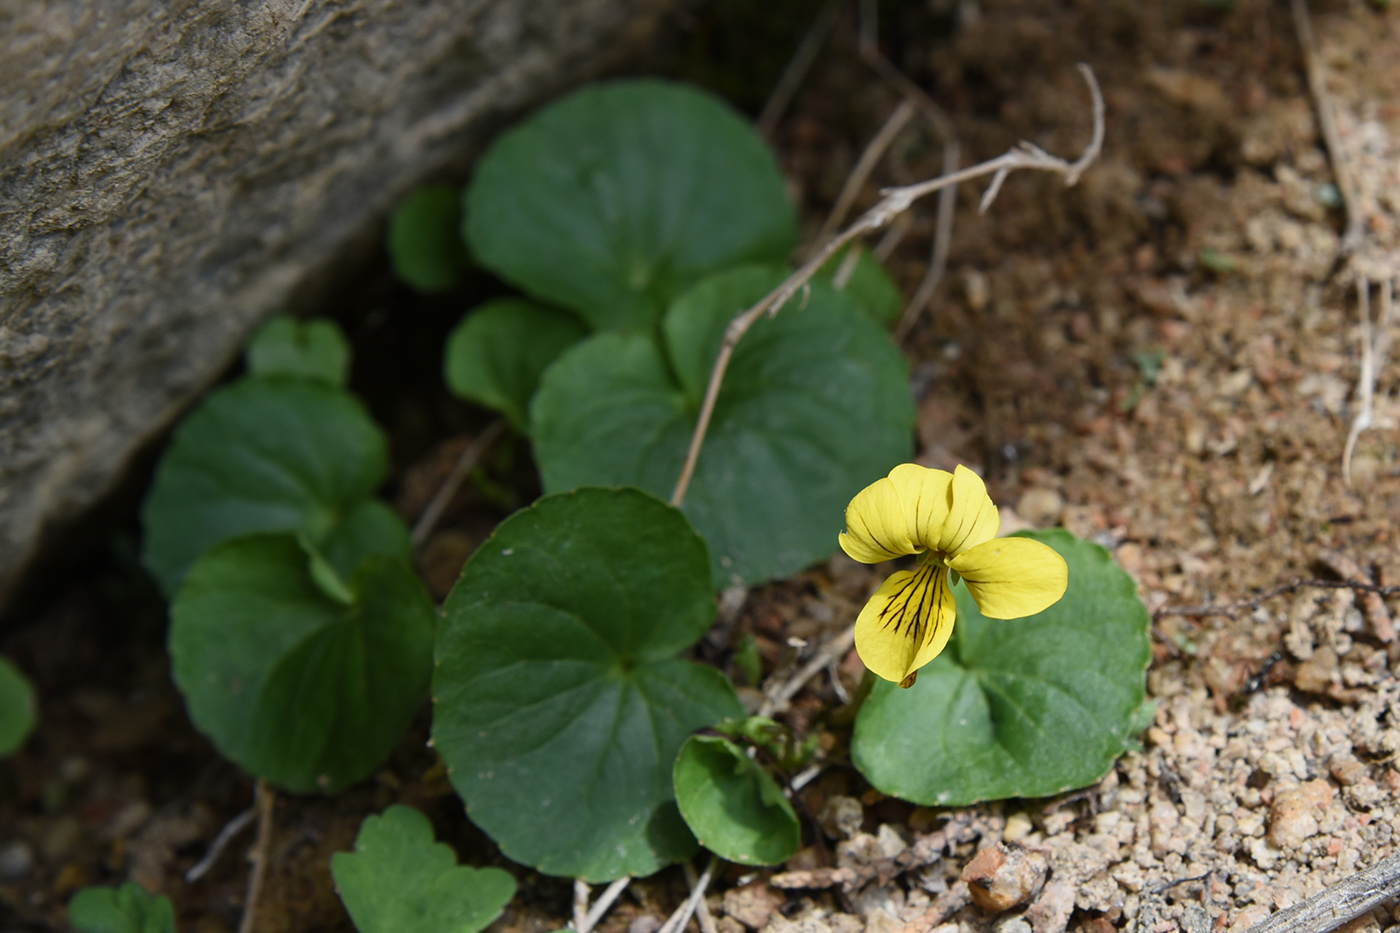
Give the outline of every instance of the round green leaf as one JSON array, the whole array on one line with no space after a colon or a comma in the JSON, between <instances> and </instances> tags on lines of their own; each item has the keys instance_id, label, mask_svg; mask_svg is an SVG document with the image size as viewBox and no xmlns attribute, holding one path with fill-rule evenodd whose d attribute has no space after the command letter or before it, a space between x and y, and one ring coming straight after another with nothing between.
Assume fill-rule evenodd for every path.
<instances>
[{"instance_id":1,"label":"round green leaf","mask_svg":"<svg viewBox=\"0 0 1400 933\"><path fill-rule=\"evenodd\" d=\"M9 755L20 747L34 728L37 717L37 707L34 690L29 681L12 662L0 655L0 756Z\"/></svg>"},{"instance_id":2,"label":"round green leaf","mask_svg":"<svg viewBox=\"0 0 1400 933\"><path fill-rule=\"evenodd\" d=\"M191 718L225 755L255 775L297 792L320 790L332 793L368 775L386 756L421 703L429 682L435 611L419 580L402 560L374 556L364 559L351 579L341 584L323 564L317 574L313 557L292 533L248 535L218 544L194 565L172 605L169 643L175 681L185 696Z\"/></svg>"},{"instance_id":3,"label":"round green leaf","mask_svg":"<svg viewBox=\"0 0 1400 933\"><path fill-rule=\"evenodd\" d=\"M686 741L676 759L673 776L675 792L681 814L701 845L729 861L747 865L773 865L787 860L801 845L801 828L792 807L772 778L731 741L721 737L694 735Z\"/></svg>"},{"instance_id":4,"label":"round green leaf","mask_svg":"<svg viewBox=\"0 0 1400 933\"><path fill-rule=\"evenodd\" d=\"M595 329L650 330L671 298L707 273L741 261L782 261L795 241L795 216L775 159L746 121L717 99L694 88L653 80L639 80L588 87L546 108L498 140L481 161L466 196L466 234L477 260L528 292L578 312Z\"/></svg>"},{"instance_id":5,"label":"round green leaf","mask_svg":"<svg viewBox=\"0 0 1400 933\"><path fill-rule=\"evenodd\" d=\"M255 376L284 375L314 380L339 388L347 383L351 348L340 328L328 319L317 319L301 322L284 314L269 319L250 339L245 352L247 368Z\"/></svg>"},{"instance_id":6,"label":"round green leaf","mask_svg":"<svg viewBox=\"0 0 1400 933\"><path fill-rule=\"evenodd\" d=\"M740 342L732 358L683 508L710 548L717 586L758 582L792 574L834 552L843 510L856 491L910 455L914 415L905 362L886 332L826 284L816 282L775 318L762 318ZM557 491L588 484L626 483L669 497L679 474L714 360L728 322L782 281L781 269L744 267L707 278L671 306L663 323L665 352L646 336L598 334L564 353L546 373L531 409L532 433L546 491Z\"/></svg>"},{"instance_id":7,"label":"round green leaf","mask_svg":"<svg viewBox=\"0 0 1400 933\"><path fill-rule=\"evenodd\" d=\"M882 324L888 326L896 322L904 308L904 299L897 285L885 269L867 249L860 249L850 274L841 290L863 311ZM850 249L839 252L822 267L820 274L824 280L831 281L843 268Z\"/></svg>"},{"instance_id":8,"label":"round green leaf","mask_svg":"<svg viewBox=\"0 0 1400 933\"><path fill-rule=\"evenodd\" d=\"M675 806L670 774L676 754L689 732L744 713L731 684L719 671L675 657L701 637L715 617L707 550L680 512L639 490L590 488L542 499L503 522L467 563L445 606L446 617L436 648L434 741L474 822L493 837L509 857L547 873L599 881L649 873L694 852L694 842Z\"/></svg>"},{"instance_id":9,"label":"round green leaf","mask_svg":"<svg viewBox=\"0 0 1400 933\"><path fill-rule=\"evenodd\" d=\"M450 184L420 187L412 192L392 214L388 235L388 249L395 274L403 281L419 291L429 293L446 291L453 287L470 263L461 232L461 191Z\"/></svg>"},{"instance_id":10,"label":"round green leaf","mask_svg":"<svg viewBox=\"0 0 1400 933\"><path fill-rule=\"evenodd\" d=\"M582 339L588 332L576 316L523 299L504 299L490 302L470 312L453 331L446 345L444 371L446 382L454 394L505 414L517 430L526 430L528 405L538 386L541 374L565 349Z\"/></svg>"},{"instance_id":11,"label":"round green leaf","mask_svg":"<svg viewBox=\"0 0 1400 933\"><path fill-rule=\"evenodd\" d=\"M100 886L86 887L77 892L68 904L71 927L80 933L176 933L174 906L168 897L151 894L137 883L127 883L119 888Z\"/></svg>"},{"instance_id":12,"label":"round green leaf","mask_svg":"<svg viewBox=\"0 0 1400 933\"><path fill-rule=\"evenodd\" d=\"M366 817L356 839L354 853L335 853L331 860L331 870L339 893L359 933L476 933L494 921L514 895L517 883L507 871L491 867L479 869L457 865L455 854L449 846L435 842L431 824L421 812L409 806L394 805L379 816Z\"/></svg>"},{"instance_id":13,"label":"round green leaf","mask_svg":"<svg viewBox=\"0 0 1400 933\"><path fill-rule=\"evenodd\" d=\"M387 446L383 435L356 398L329 386L298 379L270 377L248 379L214 393L178 427L143 507L146 564L169 597L174 594L192 563L215 543L248 532L294 530L306 533L343 575L350 575L360 558L370 553L409 557L409 534L401 521L383 506L368 500L387 470Z\"/></svg>"},{"instance_id":14,"label":"round green leaf","mask_svg":"<svg viewBox=\"0 0 1400 933\"><path fill-rule=\"evenodd\" d=\"M1150 659L1149 616L1131 579L1102 547L1060 530L1028 533L1058 551L1068 563L1069 583L1065 597L1044 612L1024 619L998 620L983 617L964 587L957 587L958 619L948 650L919 672L916 684L906 691L881 680L860 710L851 755L859 770L882 792L920 804L956 806L1009 797L1041 797L1092 784L1104 775L1144 724L1137 715L1144 702L1145 668Z\"/></svg>"}]
</instances>

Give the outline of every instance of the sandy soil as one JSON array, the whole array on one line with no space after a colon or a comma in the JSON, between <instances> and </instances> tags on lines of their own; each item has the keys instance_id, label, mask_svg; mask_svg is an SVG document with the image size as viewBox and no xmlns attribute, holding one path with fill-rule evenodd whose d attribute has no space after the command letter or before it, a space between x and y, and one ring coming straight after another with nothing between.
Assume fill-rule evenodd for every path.
<instances>
[{"instance_id":1,"label":"sandy soil","mask_svg":"<svg viewBox=\"0 0 1400 933\"><path fill-rule=\"evenodd\" d=\"M824 769L800 794L828 836L776 871L721 870L708 904L720 933L871 933L1239 930L1395 852L1400 836L1400 697L1392 618L1400 603L1293 581L1400 583L1400 347L1376 369L1373 417L1343 477L1343 447L1361 403L1362 338L1355 275L1400 276L1400 14L1354 0L1332 0L1313 9L1320 57L1354 183L1362 239L1351 257L1341 251L1346 225L1288 7L1263 0L1155 4L932 0L886 16L884 51L950 112L967 165L1025 138L1059 154L1076 155L1089 135L1089 113L1074 62L1092 63L1108 98L1108 139L1102 158L1074 190L1045 175L1011 177L990 212L975 214L976 191L962 190L947 279L905 342L920 398L920 458L929 465L975 464L1012 522L1063 526L1112 548L1154 613L1154 661L1147 680L1160 709L1139 753L1127 755L1097 787L1051 800L1016 800L946 812L881 798L845 761L852 711L842 702L861 676L854 655L811 683L783 715L797 729L821 733ZM236 930L244 894L246 834L197 882L183 880L222 826L251 802L251 784L188 726L162 654L163 612L134 563L129 528L0 635L0 649L33 675L42 693L43 726L23 752L0 766L0 930L65 930L64 902L80 885L136 880L175 899L184 931ZM421 807L468 862L505 864L466 820L425 743L427 711L377 777L334 800L294 797L280 801L259 930L350 930L325 870L330 853L349 847L362 816L398 800ZM814 233L865 144L900 99L858 56L853 17L843 16L773 139ZM843 559L754 592L700 650L722 662L734 637L752 631L775 680L846 628L879 573ZM355 380L395 435L397 505L414 517L482 418L434 394L431 406L378 389L380 373L361 366ZM421 558L429 585L442 595L470 550L534 486L523 450L505 448L452 510ZM653 933L687 889L679 869L632 884L601 927L605 933ZM572 887L516 868L523 892L494 929L500 933L545 933L569 920ZM939 173L941 140L917 120L898 137L863 194ZM924 274L933 226L932 206L920 212L888 264L908 295ZM384 285L349 323L361 346L382 340L383 310L403 295ZM964 877L1019 886L999 913L969 902ZM440 330L459 310L430 303L419 311ZM678 56L669 70L714 77Z\"/></svg>"}]
</instances>

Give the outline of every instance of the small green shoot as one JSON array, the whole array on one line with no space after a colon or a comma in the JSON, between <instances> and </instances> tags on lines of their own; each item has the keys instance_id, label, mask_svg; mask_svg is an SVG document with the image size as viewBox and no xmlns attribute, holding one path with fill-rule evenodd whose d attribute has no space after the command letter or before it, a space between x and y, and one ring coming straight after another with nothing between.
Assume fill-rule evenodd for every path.
<instances>
[{"instance_id":1,"label":"small green shoot","mask_svg":"<svg viewBox=\"0 0 1400 933\"><path fill-rule=\"evenodd\" d=\"M176 933L174 906L168 897L151 894L138 884L128 883L119 888L93 886L79 890L69 902L70 923L78 933Z\"/></svg>"},{"instance_id":2,"label":"small green shoot","mask_svg":"<svg viewBox=\"0 0 1400 933\"><path fill-rule=\"evenodd\" d=\"M284 314L269 319L250 339L245 352L246 365L250 374L258 376L287 375L321 382L336 388L343 388L349 379L350 345L342 332L332 321L320 319L301 322Z\"/></svg>"},{"instance_id":3,"label":"small green shoot","mask_svg":"<svg viewBox=\"0 0 1400 933\"><path fill-rule=\"evenodd\" d=\"M336 853L331 860L331 870L339 894L359 933L477 933L496 919L516 892L516 881L507 871L492 867L478 869L458 865L452 848L434 841L433 829L425 815L411 807L396 804L379 815L366 818L357 836L354 853Z\"/></svg>"},{"instance_id":4,"label":"small green shoot","mask_svg":"<svg viewBox=\"0 0 1400 933\"><path fill-rule=\"evenodd\" d=\"M5 657L0 656L0 757L12 754L22 745L34 728L37 718L37 704L33 686L14 664Z\"/></svg>"},{"instance_id":5,"label":"small green shoot","mask_svg":"<svg viewBox=\"0 0 1400 933\"><path fill-rule=\"evenodd\" d=\"M514 428L523 433L527 430L529 402L536 392L542 373L564 350L583 339L588 330L573 314L523 299L502 299L488 303L468 313L449 338L445 352L444 373L446 383L456 396L505 414Z\"/></svg>"},{"instance_id":6,"label":"small green shoot","mask_svg":"<svg viewBox=\"0 0 1400 933\"><path fill-rule=\"evenodd\" d=\"M433 185L419 188L410 194L392 215L388 235L388 249L393 269L398 278L420 292L435 293L447 291L454 287L470 264L469 255L461 234L461 190L451 185Z\"/></svg>"}]
</instances>

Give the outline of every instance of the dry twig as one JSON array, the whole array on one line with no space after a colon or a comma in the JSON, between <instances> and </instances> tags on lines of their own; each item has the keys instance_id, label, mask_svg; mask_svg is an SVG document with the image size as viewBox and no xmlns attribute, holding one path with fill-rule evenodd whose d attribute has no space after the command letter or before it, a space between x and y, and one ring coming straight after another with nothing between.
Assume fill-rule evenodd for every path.
<instances>
[{"instance_id":1,"label":"dry twig","mask_svg":"<svg viewBox=\"0 0 1400 933\"><path fill-rule=\"evenodd\" d=\"M705 898L701 897L696 904L696 914L702 933L718 933L716 924L710 912ZM698 880L694 869L691 863L687 861L682 865L685 877L692 890L697 886Z\"/></svg>"},{"instance_id":2,"label":"dry twig","mask_svg":"<svg viewBox=\"0 0 1400 933\"><path fill-rule=\"evenodd\" d=\"M1356 187L1341 145L1335 110L1329 93L1312 26L1306 0L1291 0L1292 12L1303 57L1307 80L1314 102L1323 139L1328 151L1337 187L1342 199L1347 220L1347 227L1342 242L1343 253L1353 253L1360 245L1364 235L1362 215L1357 205Z\"/></svg>"},{"instance_id":3,"label":"dry twig","mask_svg":"<svg viewBox=\"0 0 1400 933\"><path fill-rule=\"evenodd\" d=\"M262 890L270 855L276 797L275 792L267 781L259 779L256 785L254 805L258 812L258 828L254 846L247 856L253 867L248 882L243 913L238 933L253 933L257 904Z\"/></svg>"},{"instance_id":4,"label":"dry twig","mask_svg":"<svg viewBox=\"0 0 1400 933\"><path fill-rule=\"evenodd\" d=\"M579 933L590 933L602 919L632 879L628 876L613 881L590 909L589 900L591 892L588 884L581 880L575 880L574 891L575 895L574 906L574 929Z\"/></svg>"},{"instance_id":5,"label":"dry twig","mask_svg":"<svg viewBox=\"0 0 1400 933\"><path fill-rule=\"evenodd\" d=\"M717 856L712 855L704 871L692 886L692 893L661 927L656 933L680 933L697 909L713 876L719 861Z\"/></svg>"},{"instance_id":6,"label":"dry twig","mask_svg":"<svg viewBox=\"0 0 1400 933\"><path fill-rule=\"evenodd\" d=\"M823 241L832 236L844 220L870 175L898 134L908 123L915 113L915 106L906 99L900 102L895 108L868 144L848 176L831 211L818 234L818 242Z\"/></svg>"},{"instance_id":7,"label":"dry twig","mask_svg":"<svg viewBox=\"0 0 1400 933\"><path fill-rule=\"evenodd\" d=\"M767 717L786 709L788 704L807 682L828 668L830 664L844 655L854 643L854 624L822 648L817 653L810 661L779 686L769 691L765 691L765 696L758 712L759 716Z\"/></svg>"},{"instance_id":8,"label":"dry twig","mask_svg":"<svg viewBox=\"0 0 1400 933\"><path fill-rule=\"evenodd\" d=\"M783 72L768 99L755 125L757 132L766 139L770 139L782 115L795 95L836 21L838 6L836 0L829 0L817 16Z\"/></svg>"},{"instance_id":9,"label":"dry twig","mask_svg":"<svg viewBox=\"0 0 1400 933\"><path fill-rule=\"evenodd\" d=\"M1264 602L1306 588L1335 589L1349 589L1364 593L1373 593L1383 598L1400 594L1400 586L1384 586L1356 581L1339 581L1316 579L1297 579L1254 596L1225 604L1205 604L1193 606L1162 606L1153 611L1153 620L1172 615L1190 617L1225 616L1234 619L1243 611L1251 611L1260 607Z\"/></svg>"},{"instance_id":10,"label":"dry twig","mask_svg":"<svg viewBox=\"0 0 1400 933\"><path fill-rule=\"evenodd\" d=\"M684 464L670 501L677 506L683 503L716 402L725 371L737 343L763 314L773 316L793 297L802 290L833 255L856 238L884 227L919 199L953 185L988 175L993 175L991 185L982 200L981 209L987 209L1008 173L1021 169L1048 171L1063 175L1066 185L1073 185L1098 155L1102 146L1104 130L1104 107L1102 94L1091 69L1082 63L1080 68L1093 100L1094 128L1091 142L1076 161L1069 162L1025 141L1001 156L960 171L911 185L882 190L882 199L848 227L830 240L781 284L752 307L736 316L727 327L714 365Z\"/></svg>"},{"instance_id":11,"label":"dry twig","mask_svg":"<svg viewBox=\"0 0 1400 933\"><path fill-rule=\"evenodd\" d=\"M412 531L411 540L415 549L424 544L449 503L467 476L487 450L504 432L506 425L504 419L496 419L483 430L462 452L450 473L420 516Z\"/></svg>"},{"instance_id":12,"label":"dry twig","mask_svg":"<svg viewBox=\"0 0 1400 933\"><path fill-rule=\"evenodd\" d=\"M1396 632L1382 597L1378 592L1362 590L1357 592L1357 599L1375 637L1383 643L1395 642ZM1368 584L1372 582L1366 578L1361 568L1354 560L1338 551L1323 551L1319 556L1319 561L1335 573L1345 582Z\"/></svg>"},{"instance_id":13,"label":"dry twig","mask_svg":"<svg viewBox=\"0 0 1400 933\"><path fill-rule=\"evenodd\" d=\"M215 864L228 844L247 826L252 822L257 813L256 800L254 805L245 809L228 822L215 837L204 857L186 872L184 879L187 883L194 883L204 876Z\"/></svg>"},{"instance_id":14,"label":"dry twig","mask_svg":"<svg viewBox=\"0 0 1400 933\"><path fill-rule=\"evenodd\" d=\"M1389 900L1400 896L1400 855L1391 855L1371 868L1353 875L1336 885L1286 909L1278 911L1265 920L1249 928L1248 933L1327 933Z\"/></svg>"}]
</instances>

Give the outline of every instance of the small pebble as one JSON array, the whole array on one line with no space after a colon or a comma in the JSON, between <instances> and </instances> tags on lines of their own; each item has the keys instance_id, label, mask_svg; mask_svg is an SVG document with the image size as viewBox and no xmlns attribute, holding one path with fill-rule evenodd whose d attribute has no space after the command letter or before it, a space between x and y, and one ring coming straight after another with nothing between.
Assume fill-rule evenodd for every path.
<instances>
[{"instance_id":1,"label":"small pebble","mask_svg":"<svg viewBox=\"0 0 1400 933\"><path fill-rule=\"evenodd\" d=\"M981 908L990 912L999 912L1029 901L1040 889L1046 878L1048 863L1042 854L1014 845L998 843L977 853L962 872L962 880L967 883L972 900Z\"/></svg>"},{"instance_id":2,"label":"small pebble","mask_svg":"<svg viewBox=\"0 0 1400 933\"><path fill-rule=\"evenodd\" d=\"M7 844L0 848L0 884L12 884L27 878L33 870L35 862L33 849L25 841L19 840Z\"/></svg>"}]
</instances>

